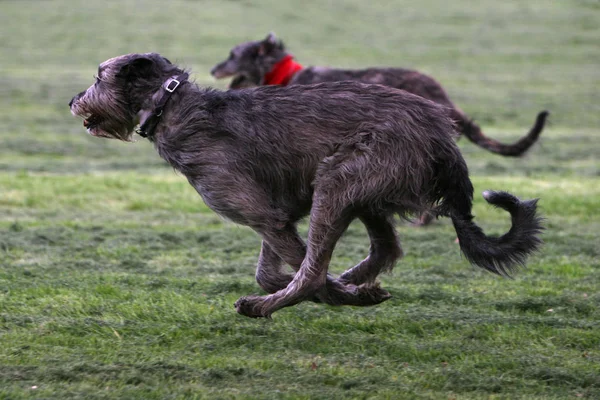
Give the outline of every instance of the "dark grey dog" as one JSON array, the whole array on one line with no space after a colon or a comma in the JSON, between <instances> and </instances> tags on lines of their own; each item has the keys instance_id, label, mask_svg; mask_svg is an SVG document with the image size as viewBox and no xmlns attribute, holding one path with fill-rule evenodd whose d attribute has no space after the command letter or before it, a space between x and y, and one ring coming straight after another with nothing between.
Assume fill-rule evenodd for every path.
<instances>
[{"instance_id":1,"label":"dark grey dog","mask_svg":"<svg viewBox=\"0 0 600 400\"><path fill-rule=\"evenodd\" d=\"M538 114L535 124L526 136L512 144L504 144L485 136L479 127L451 102L442 86L434 79L417 71L397 68L371 68L354 70L314 67L304 69L292 59L291 55L286 50L284 44L271 33L264 40L247 42L236 46L231 50L229 58L215 66L211 71L212 75L218 79L234 76L230 88L234 89L273 84L309 84L348 80L384 85L407 91L448 107L452 118L456 123L461 133L474 143L492 152L505 156L521 156L536 142L544 127L548 112L544 110Z\"/></svg>"},{"instance_id":2,"label":"dark grey dog","mask_svg":"<svg viewBox=\"0 0 600 400\"><path fill-rule=\"evenodd\" d=\"M237 312L252 317L268 317L276 310L310 299L336 305L374 305L390 297L375 281L380 272L391 269L402 253L393 225L393 214L405 215L433 208L437 214L451 217L463 252L470 262L496 274L507 275L540 245L539 234L542 228L536 213L536 201L521 201L506 192L485 192L484 196L489 203L506 210L512 215L512 229L499 238L486 236L474 222L471 214L473 189L465 163L452 138L453 125L444 108L420 97L384 86L345 82L303 86L269 87L225 92L200 88L187 80L187 73L156 53L124 55L101 63L95 84L72 99L70 107L73 114L84 118L84 125L93 136L130 140L136 125L141 122L140 133L152 141L160 155L175 168L183 173L209 206L219 214L237 223L249 226L262 236L263 241L256 274L257 282L271 295L243 297L236 302ZM335 279L326 273L335 245L352 220L358 218L366 225L371 242L370 254L364 260ZM306 246L296 231L297 221L310 214L308 241ZM282 271L285 262L298 272L293 276Z\"/></svg>"}]
</instances>

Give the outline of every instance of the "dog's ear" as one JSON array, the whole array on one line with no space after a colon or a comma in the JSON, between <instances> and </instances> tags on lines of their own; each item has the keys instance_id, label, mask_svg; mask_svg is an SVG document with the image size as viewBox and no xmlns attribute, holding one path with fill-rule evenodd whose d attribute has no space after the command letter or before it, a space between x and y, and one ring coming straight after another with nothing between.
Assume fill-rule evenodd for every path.
<instances>
[{"instance_id":1,"label":"dog's ear","mask_svg":"<svg viewBox=\"0 0 600 400\"><path fill-rule=\"evenodd\" d=\"M263 56L270 53L274 50L280 46L280 42L275 35L274 32L270 32L264 40L260 42L259 49L258 51L259 55Z\"/></svg>"},{"instance_id":2,"label":"dog's ear","mask_svg":"<svg viewBox=\"0 0 600 400\"><path fill-rule=\"evenodd\" d=\"M151 57L143 56L138 56L133 58L123 65L117 75L130 80L141 77L148 77L153 75L155 71L155 61Z\"/></svg>"},{"instance_id":3,"label":"dog's ear","mask_svg":"<svg viewBox=\"0 0 600 400\"><path fill-rule=\"evenodd\" d=\"M275 44L277 44L278 40L274 32L272 30L263 41L268 42Z\"/></svg>"}]
</instances>

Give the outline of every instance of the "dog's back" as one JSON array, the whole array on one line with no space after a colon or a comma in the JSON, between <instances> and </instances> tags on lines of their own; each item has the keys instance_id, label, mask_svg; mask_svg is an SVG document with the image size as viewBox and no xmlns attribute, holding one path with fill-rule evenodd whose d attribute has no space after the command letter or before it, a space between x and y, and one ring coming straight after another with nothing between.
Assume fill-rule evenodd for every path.
<instances>
[{"instance_id":1,"label":"dog's back","mask_svg":"<svg viewBox=\"0 0 600 400\"><path fill-rule=\"evenodd\" d=\"M311 85L269 86L239 91L220 92L201 89L189 95L198 98L191 118L210 122L210 128L205 121L205 128L191 135L187 129L173 130L158 139L159 153L186 175L207 175L200 169L202 165L220 166L224 159L238 171L237 176L249 175L278 201L282 208L288 208L289 198L293 198L295 205L288 211L310 203L311 187L321 171L343 161L346 169L350 164L361 174L361 164L375 166L355 188L360 191L386 194L374 187L385 181L394 186L394 192L402 192L403 209L398 212L414 213L425 209L437 200L429 196L430 187L429 182L435 179L436 166L455 162L461 156L453 140L453 123L442 106L409 93L380 85L369 85L355 82L343 81ZM213 171L205 180L231 181L231 177L224 177ZM193 126L194 122L185 115L179 115L180 126ZM179 160L186 160L190 163L179 164ZM195 150L200 148L204 149L200 155ZM170 144L163 148L163 141Z\"/></svg>"},{"instance_id":2,"label":"dog's back","mask_svg":"<svg viewBox=\"0 0 600 400\"><path fill-rule=\"evenodd\" d=\"M369 135L377 141L393 146L401 146L404 154L398 154L399 159L410 159L413 154L422 154L423 150L409 151L414 148L424 149L426 153L434 152L433 146L454 147L453 136L454 126L444 107L415 95L385 86L348 81L319 83L311 85L265 86L242 91L214 92L215 100L206 106L212 107L212 116L219 116L222 124L233 132L244 132L244 137L238 137L237 140L261 141L261 149L286 146L291 154L302 153L329 155L330 149L349 141L364 140Z\"/></svg>"},{"instance_id":3,"label":"dog's back","mask_svg":"<svg viewBox=\"0 0 600 400\"><path fill-rule=\"evenodd\" d=\"M450 107L454 107L448 96L439 83L429 76L413 70L398 68L382 68L378 67L363 69L344 69L317 67L309 67L299 72L291 79L290 84L310 84L326 82L347 81L354 81L371 84L379 84L406 91L443 105Z\"/></svg>"}]
</instances>

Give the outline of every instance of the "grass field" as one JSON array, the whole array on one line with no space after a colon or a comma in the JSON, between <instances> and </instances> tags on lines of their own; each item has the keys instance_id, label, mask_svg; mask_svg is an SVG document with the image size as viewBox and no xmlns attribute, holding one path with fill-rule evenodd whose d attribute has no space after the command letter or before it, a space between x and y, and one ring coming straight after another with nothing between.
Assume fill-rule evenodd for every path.
<instances>
[{"instance_id":1,"label":"grass field","mask_svg":"<svg viewBox=\"0 0 600 400\"><path fill-rule=\"evenodd\" d=\"M592 0L474 1L277 1L136 1L0 0L0 363L0 399L111 399L537 399L600 398L600 2ZM198 83L224 88L225 82L214 82L207 72L238 42L259 38L274 30L303 64L355 67L378 65L414 67L432 75L444 84L452 99L492 136L508 142L526 133L539 109L551 110L551 122L538 145L524 159L504 159L481 150L464 139L459 143L469 165L476 190L475 211L478 223L489 233L504 233L510 221L507 214L487 207L479 194L486 189L506 189L524 198L538 197L547 222L544 248L514 280L501 279L471 268L459 252L451 225L446 219L424 229L398 225L406 255L391 275L382 276L382 284L395 297L376 308L337 308L307 303L275 313L273 321L251 320L236 314L232 304L239 296L261 292L252 277L261 240L250 230L224 221L207 209L183 177L170 170L144 139L130 145L89 137L67 108L69 98L90 84L99 62L121 53L156 51L192 69ZM369 250L363 226L354 223L337 248L331 268L338 273L360 260Z\"/></svg>"}]
</instances>

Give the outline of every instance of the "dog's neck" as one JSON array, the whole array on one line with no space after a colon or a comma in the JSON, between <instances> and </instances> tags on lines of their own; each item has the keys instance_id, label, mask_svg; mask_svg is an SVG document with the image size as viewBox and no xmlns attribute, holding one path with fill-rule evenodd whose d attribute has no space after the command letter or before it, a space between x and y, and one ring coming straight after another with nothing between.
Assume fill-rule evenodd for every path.
<instances>
[{"instance_id":1,"label":"dog's neck","mask_svg":"<svg viewBox=\"0 0 600 400\"><path fill-rule=\"evenodd\" d=\"M186 83L189 76L187 73L183 73L183 74L169 78L162 86L160 91L157 92L153 97L153 103L157 103L152 111L144 110L140 110L140 126L136 131L137 134L152 141L154 140L154 134L163 112L165 106L168 101L177 88Z\"/></svg>"},{"instance_id":2,"label":"dog's neck","mask_svg":"<svg viewBox=\"0 0 600 400\"><path fill-rule=\"evenodd\" d=\"M263 80L263 85L287 85L295 74L299 71L303 69L302 65L294 61L292 55L287 54L279 61L275 64L269 72L264 75Z\"/></svg>"}]
</instances>

